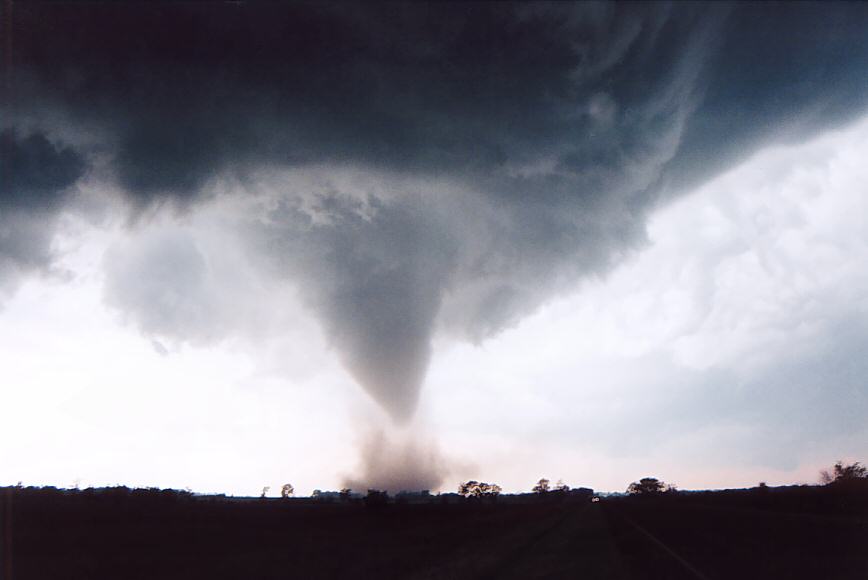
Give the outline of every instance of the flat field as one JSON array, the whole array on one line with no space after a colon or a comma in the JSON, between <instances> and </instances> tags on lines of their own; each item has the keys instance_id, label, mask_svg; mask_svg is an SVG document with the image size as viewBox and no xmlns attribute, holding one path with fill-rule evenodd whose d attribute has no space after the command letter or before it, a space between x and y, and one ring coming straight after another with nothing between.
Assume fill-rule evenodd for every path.
<instances>
[{"instance_id":1,"label":"flat field","mask_svg":"<svg viewBox=\"0 0 868 580\"><path fill-rule=\"evenodd\" d=\"M503 498L495 503L468 501L446 504L433 497L430 503L365 506L363 502L327 503L304 500L243 500L195 498L163 492L96 491L73 492L6 488L3 500L3 580L95 579L132 580L138 579L439 578L485 578L740 579L753 578L868 579L868 493L834 493L821 487L686 494L661 498L608 498L599 503Z\"/></svg>"}]
</instances>

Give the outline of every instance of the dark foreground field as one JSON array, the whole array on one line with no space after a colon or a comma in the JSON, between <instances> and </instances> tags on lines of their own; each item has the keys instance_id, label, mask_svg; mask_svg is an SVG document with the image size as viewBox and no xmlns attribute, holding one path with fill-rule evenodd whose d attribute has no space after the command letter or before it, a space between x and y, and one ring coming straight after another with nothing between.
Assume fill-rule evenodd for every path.
<instances>
[{"instance_id":1,"label":"dark foreground field","mask_svg":"<svg viewBox=\"0 0 868 580\"><path fill-rule=\"evenodd\" d=\"M813 580L841 578L868 579L868 494L814 487L680 495L657 498L608 498L599 503L503 498L496 503L460 502L367 507L362 503L315 503L308 500L220 501L166 493L118 491L97 493L18 489L4 489L3 580L92 579L132 580L137 579L416 578L537 578L688 579L809 578Z\"/></svg>"}]
</instances>

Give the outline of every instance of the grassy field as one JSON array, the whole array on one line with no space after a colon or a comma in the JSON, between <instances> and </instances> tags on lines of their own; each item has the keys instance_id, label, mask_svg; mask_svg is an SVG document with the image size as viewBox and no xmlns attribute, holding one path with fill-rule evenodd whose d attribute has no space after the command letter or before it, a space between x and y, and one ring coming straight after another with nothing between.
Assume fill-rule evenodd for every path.
<instances>
[{"instance_id":1,"label":"grassy field","mask_svg":"<svg viewBox=\"0 0 868 580\"><path fill-rule=\"evenodd\" d=\"M686 494L655 499L610 498L598 503L572 501L468 502L445 505L433 498L430 504L367 507L362 503L317 503L307 500L207 500L169 493L120 491L92 493L7 489L4 504L4 580L86 579L297 578L608 578L617 579L868 578L868 504L866 494L836 494L818 487L755 493L750 491Z\"/></svg>"}]
</instances>

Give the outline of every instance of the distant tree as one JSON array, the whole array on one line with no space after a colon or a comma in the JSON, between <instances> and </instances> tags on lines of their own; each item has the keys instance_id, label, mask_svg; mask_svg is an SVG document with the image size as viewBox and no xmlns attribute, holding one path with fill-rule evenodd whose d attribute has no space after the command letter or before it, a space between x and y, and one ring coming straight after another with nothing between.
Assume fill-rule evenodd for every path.
<instances>
[{"instance_id":1,"label":"distant tree","mask_svg":"<svg viewBox=\"0 0 868 580\"><path fill-rule=\"evenodd\" d=\"M322 495L322 491L318 489L314 489L311 495L312 498L317 499Z\"/></svg>"},{"instance_id":2,"label":"distant tree","mask_svg":"<svg viewBox=\"0 0 868 580\"><path fill-rule=\"evenodd\" d=\"M555 485L553 490L556 492L561 493L565 493L570 491L570 487L563 482L562 480L558 480L557 484Z\"/></svg>"},{"instance_id":3,"label":"distant tree","mask_svg":"<svg viewBox=\"0 0 868 580\"><path fill-rule=\"evenodd\" d=\"M627 493L634 495L638 495L643 496L659 494L668 490L667 484L653 477L646 477L630 484L627 489ZM674 485L670 487L674 489Z\"/></svg>"},{"instance_id":4,"label":"distant tree","mask_svg":"<svg viewBox=\"0 0 868 580\"><path fill-rule=\"evenodd\" d=\"M471 497L478 498L487 497L494 498L502 493L502 489L499 485L483 482L479 482L471 479L470 481L460 484L457 492L464 497Z\"/></svg>"},{"instance_id":5,"label":"distant tree","mask_svg":"<svg viewBox=\"0 0 868 580\"><path fill-rule=\"evenodd\" d=\"M475 491L475 496L482 498L495 498L501 494L502 489L499 485L495 484L491 484L484 482L480 482L477 487Z\"/></svg>"},{"instance_id":6,"label":"distant tree","mask_svg":"<svg viewBox=\"0 0 868 580\"><path fill-rule=\"evenodd\" d=\"M831 471L825 469L820 472L820 482L826 485L833 483L850 483L868 479L868 468L859 462L855 462L851 464L846 464L842 461L839 461L833 466Z\"/></svg>"},{"instance_id":7,"label":"distant tree","mask_svg":"<svg viewBox=\"0 0 868 580\"><path fill-rule=\"evenodd\" d=\"M287 483L282 486L281 491L281 497L285 499L292 497L294 493L294 488L291 484Z\"/></svg>"},{"instance_id":8,"label":"distant tree","mask_svg":"<svg viewBox=\"0 0 868 580\"><path fill-rule=\"evenodd\" d=\"M264 486L262 489L261 498L265 498L266 496L266 495L270 489L270 486Z\"/></svg>"},{"instance_id":9,"label":"distant tree","mask_svg":"<svg viewBox=\"0 0 868 580\"><path fill-rule=\"evenodd\" d=\"M341 489L339 493L341 501L349 501L351 498L352 491L350 488L346 487Z\"/></svg>"},{"instance_id":10,"label":"distant tree","mask_svg":"<svg viewBox=\"0 0 868 580\"><path fill-rule=\"evenodd\" d=\"M461 484L460 483L458 490L458 494L467 497L475 496L475 492L479 485L479 482L474 480L470 480L466 482Z\"/></svg>"},{"instance_id":11,"label":"distant tree","mask_svg":"<svg viewBox=\"0 0 868 580\"><path fill-rule=\"evenodd\" d=\"M545 478L541 478L537 483L532 489L532 493L544 494L550 491L550 481Z\"/></svg>"}]
</instances>

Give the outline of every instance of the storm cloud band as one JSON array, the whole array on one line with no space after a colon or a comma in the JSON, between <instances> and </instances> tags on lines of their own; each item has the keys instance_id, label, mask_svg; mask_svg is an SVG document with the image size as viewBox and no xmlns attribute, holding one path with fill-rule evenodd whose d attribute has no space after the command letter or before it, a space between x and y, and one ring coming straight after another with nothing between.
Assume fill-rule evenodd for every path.
<instances>
[{"instance_id":1,"label":"storm cloud band","mask_svg":"<svg viewBox=\"0 0 868 580\"><path fill-rule=\"evenodd\" d=\"M11 21L14 40L4 73L9 82L3 103L6 131L63 131L79 140L78 150L38 147L59 166L35 192L20 184L7 197L30 216L82 175L84 159L105 156L114 184L137 211L166 202L194 212L228 182L263 206L260 214L237 225L250 246L296 284L351 373L399 420L411 416L428 363L432 334L440 328L477 342L503 329L585 276L603 273L644 243L646 215L665 199L725 168L769 139L794 139L863 111L868 101L868 8L850 4L832 12L818 5L546 4L201 4L132 4L17 5ZM164 300L113 300L162 334L202 338L196 316L174 317L146 312L164 307ZM108 274L131 278L145 274L114 266Z\"/></svg>"}]
</instances>

